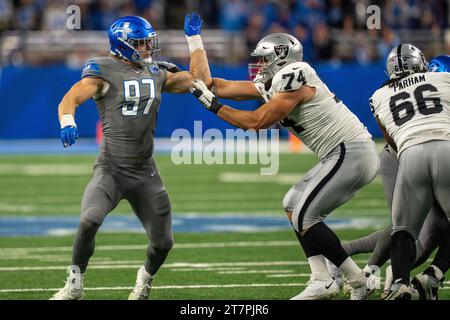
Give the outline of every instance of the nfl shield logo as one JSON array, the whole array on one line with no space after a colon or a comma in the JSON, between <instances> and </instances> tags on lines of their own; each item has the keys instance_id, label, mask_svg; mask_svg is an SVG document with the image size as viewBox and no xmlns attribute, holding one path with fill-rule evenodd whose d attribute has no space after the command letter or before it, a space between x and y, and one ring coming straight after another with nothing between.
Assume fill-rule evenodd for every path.
<instances>
[{"instance_id":1,"label":"nfl shield logo","mask_svg":"<svg viewBox=\"0 0 450 320\"><path fill-rule=\"evenodd\" d=\"M158 73L159 71L159 69L157 65L153 65L149 66L149 71L152 73Z\"/></svg>"},{"instance_id":2,"label":"nfl shield logo","mask_svg":"<svg viewBox=\"0 0 450 320\"><path fill-rule=\"evenodd\" d=\"M287 56L289 52L289 48L288 45L278 45L274 47L275 54L281 59L285 59Z\"/></svg>"}]
</instances>

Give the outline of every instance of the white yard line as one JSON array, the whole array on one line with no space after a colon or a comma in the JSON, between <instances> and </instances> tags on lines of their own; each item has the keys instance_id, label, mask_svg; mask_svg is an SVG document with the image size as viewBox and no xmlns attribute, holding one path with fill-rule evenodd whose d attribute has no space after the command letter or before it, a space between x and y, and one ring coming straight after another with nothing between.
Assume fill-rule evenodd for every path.
<instances>
[{"instance_id":1,"label":"white yard line","mask_svg":"<svg viewBox=\"0 0 450 320\"><path fill-rule=\"evenodd\" d=\"M292 273L295 271L293 270L278 269L274 269L272 270L248 270L236 271L232 270L220 271L216 272L219 274L249 274L268 273Z\"/></svg>"},{"instance_id":2,"label":"white yard line","mask_svg":"<svg viewBox=\"0 0 450 320\"><path fill-rule=\"evenodd\" d=\"M203 243L179 243L174 245L174 249L184 249L215 248L238 247L249 247L272 246L297 246L299 245L297 241L243 241L239 242L225 242ZM32 254L38 252L72 252L72 246L66 246L64 247L50 247L6 248L0 249L0 255L10 254L13 255L17 255L23 253L30 253ZM96 247L96 251L108 251L131 250L145 250L147 245L108 245L104 246L100 245Z\"/></svg>"},{"instance_id":3,"label":"white yard line","mask_svg":"<svg viewBox=\"0 0 450 320\"><path fill-rule=\"evenodd\" d=\"M198 289L221 288L238 288L261 287L282 287L305 286L307 283L285 283L277 284L263 283L259 284L253 283L251 284L231 284L219 285L215 284L205 285L187 285L183 286L179 285L157 286L151 288L155 290L180 289ZM15 293L38 292L42 292L57 291L61 288L19 288L15 289L0 289L0 293ZM84 290L89 291L111 291L132 290L134 287L91 287L89 288L84 288ZM444 287L445 290L450 289L450 287Z\"/></svg>"},{"instance_id":4,"label":"white yard line","mask_svg":"<svg viewBox=\"0 0 450 320\"><path fill-rule=\"evenodd\" d=\"M213 263L196 263L178 262L165 264L161 267L166 268L173 269L173 271L181 271L186 270L186 268L194 270L202 271L206 269L232 267L247 267L270 266L303 266L308 265L308 261L272 261L264 262L257 261L253 262L235 262ZM137 261L134 260L130 261L120 261L122 262L128 262L122 264L102 264L94 263L89 265L89 269L124 269L137 268L142 265L143 261ZM32 266L10 267L0 267L0 271L37 271L60 270L67 270L67 265L54 265L52 266ZM356 260L357 263L365 263L365 260Z\"/></svg>"},{"instance_id":5,"label":"white yard line","mask_svg":"<svg viewBox=\"0 0 450 320\"><path fill-rule=\"evenodd\" d=\"M251 284L230 284L220 285L216 284L200 285L185 285L183 286L179 285L157 286L153 286L152 289L160 290L169 289L196 289L219 288L230 288L253 287L280 287L301 286L305 286L305 283L293 283L277 284L263 283L259 284L253 283ZM32 292L38 292L57 291L61 288L22 288L18 289L0 289L0 293L9 293ZM84 288L84 290L89 291L97 291L120 290L132 290L134 287L93 287L89 288Z\"/></svg>"}]
</instances>

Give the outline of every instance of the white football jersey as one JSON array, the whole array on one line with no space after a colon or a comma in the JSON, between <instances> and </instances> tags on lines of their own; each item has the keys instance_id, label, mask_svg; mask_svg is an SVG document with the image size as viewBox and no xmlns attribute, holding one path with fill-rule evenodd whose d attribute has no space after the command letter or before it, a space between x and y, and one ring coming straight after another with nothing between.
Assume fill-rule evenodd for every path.
<instances>
[{"instance_id":1,"label":"white football jersey","mask_svg":"<svg viewBox=\"0 0 450 320\"><path fill-rule=\"evenodd\" d=\"M416 73L408 76L398 81L390 81L374 93L370 100L371 109L375 116L379 118L381 124L385 127L387 132L396 143L399 154L408 147L432 140L450 140L450 73L444 72L429 72L425 73Z\"/></svg>"},{"instance_id":2,"label":"white football jersey","mask_svg":"<svg viewBox=\"0 0 450 320\"><path fill-rule=\"evenodd\" d=\"M305 145L309 147L314 153L321 158L342 142L361 140L369 140L371 135L355 115L346 107L344 103L337 98L320 79L313 68L308 64L304 62L297 62L288 65L274 75L270 89L266 90L264 83L255 83L256 87L266 102L270 100L277 93L296 90L305 85L316 88L316 93L312 99L295 107L280 123L292 133L301 139Z\"/></svg>"}]
</instances>

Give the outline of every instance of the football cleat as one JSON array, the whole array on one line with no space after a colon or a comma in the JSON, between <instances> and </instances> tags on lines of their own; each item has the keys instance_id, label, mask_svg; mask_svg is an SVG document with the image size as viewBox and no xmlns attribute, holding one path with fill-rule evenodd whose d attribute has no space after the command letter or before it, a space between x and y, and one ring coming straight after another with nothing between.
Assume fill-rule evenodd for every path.
<instances>
[{"instance_id":1,"label":"football cleat","mask_svg":"<svg viewBox=\"0 0 450 320\"><path fill-rule=\"evenodd\" d=\"M307 284L306 288L299 294L289 300L324 300L331 299L337 295L338 295L340 290L339 286L334 278L329 278L324 280L315 279L311 279Z\"/></svg>"},{"instance_id":2,"label":"football cleat","mask_svg":"<svg viewBox=\"0 0 450 320\"><path fill-rule=\"evenodd\" d=\"M378 266L374 265L366 265L363 270L364 273L366 278L366 284L367 288L369 291L368 295L372 294L375 290L380 288L381 284L380 275L380 269Z\"/></svg>"},{"instance_id":3,"label":"football cleat","mask_svg":"<svg viewBox=\"0 0 450 320\"><path fill-rule=\"evenodd\" d=\"M374 285L376 282L375 276L371 273L362 272L360 278L356 280L352 281L347 281L348 286L351 287L350 292L350 300L366 300L370 294L374 291L376 287Z\"/></svg>"},{"instance_id":4,"label":"football cleat","mask_svg":"<svg viewBox=\"0 0 450 320\"><path fill-rule=\"evenodd\" d=\"M130 294L128 298L128 300L147 300L149 299L149 295L152 287L153 277L151 277L149 273L146 271L144 266L143 266L138 270L136 282L135 286L133 290Z\"/></svg>"},{"instance_id":5,"label":"football cleat","mask_svg":"<svg viewBox=\"0 0 450 320\"><path fill-rule=\"evenodd\" d=\"M67 277L65 286L52 296L51 300L77 300L81 299L84 295L83 284L83 275L80 271L78 266L73 265L68 268L67 272L69 273L68 277Z\"/></svg>"},{"instance_id":6,"label":"football cleat","mask_svg":"<svg viewBox=\"0 0 450 320\"><path fill-rule=\"evenodd\" d=\"M422 273L415 276L411 282L413 286L417 291L419 295L419 300L438 300L438 291L439 287L443 287L443 282L444 278L438 280L435 274L434 269L430 267Z\"/></svg>"},{"instance_id":7,"label":"football cleat","mask_svg":"<svg viewBox=\"0 0 450 320\"><path fill-rule=\"evenodd\" d=\"M331 275L336 281L336 282L341 289L344 287L345 281L342 271L337 267L330 261L327 259L325 259L328 271Z\"/></svg>"},{"instance_id":8,"label":"football cleat","mask_svg":"<svg viewBox=\"0 0 450 320\"><path fill-rule=\"evenodd\" d=\"M396 283L393 283L389 292L389 293L384 300L417 300L418 296L418 295L417 291L410 286L404 283L400 282Z\"/></svg>"}]
</instances>

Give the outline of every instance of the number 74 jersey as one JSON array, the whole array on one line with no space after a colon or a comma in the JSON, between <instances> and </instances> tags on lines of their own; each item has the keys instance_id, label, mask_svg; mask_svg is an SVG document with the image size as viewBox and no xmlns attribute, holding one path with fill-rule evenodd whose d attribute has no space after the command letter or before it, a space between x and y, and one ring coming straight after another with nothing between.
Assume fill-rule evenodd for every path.
<instances>
[{"instance_id":1,"label":"number 74 jersey","mask_svg":"<svg viewBox=\"0 0 450 320\"><path fill-rule=\"evenodd\" d=\"M367 140L371 139L371 135L357 117L346 107L344 103L335 96L322 81L311 66L304 62L297 62L288 65L276 73L273 78L269 89L262 83L257 82L254 84L266 102L278 93L297 90L303 86L315 87L316 91L315 95L310 100L296 106L280 123L296 136L317 155L321 158L342 142L358 140Z\"/></svg>"},{"instance_id":2,"label":"number 74 jersey","mask_svg":"<svg viewBox=\"0 0 450 320\"><path fill-rule=\"evenodd\" d=\"M450 73L444 72L439 73L433 72L427 72L425 73L415 73L403 78L399 80L391 80L375 92L369 101L373 114L377 117L388 133L396 143L399 155L402 151L411 146L433 140L450 140Z\"/></svg>"}]
</instances>

